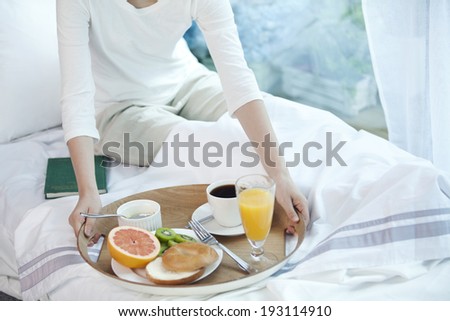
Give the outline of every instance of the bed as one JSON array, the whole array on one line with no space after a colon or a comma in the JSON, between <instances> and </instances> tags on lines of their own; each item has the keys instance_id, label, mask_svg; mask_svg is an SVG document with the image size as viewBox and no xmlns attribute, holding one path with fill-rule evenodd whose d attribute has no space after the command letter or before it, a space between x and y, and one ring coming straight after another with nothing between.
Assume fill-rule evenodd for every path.
<instances>
[{"instance_id":1,"label":"bed","mask_svg":"<svg viewBox=\"0 0 450 321\"><path fill-rule=\"evenodd\" d=\"M450 277L450 192L448 178L424 160L411 156L383 139L363 131L357 131L329 113L273 96L265 95L268 110L281 142L292 142L292 148L286 151L286 161L293 161L293 155L309 142L318 142L326 146L327 133L331 133L334 147L339 141L346 142L339 152L347 166L338 165L309 167L301 163L289 168L298 186L310 200L312 223L301 246L282 269L275 274L251 286L219 294L195 298L203 300L373 300L450 300L448 288ZM76 196L49 200L43 199L43 191L47 157L67 155L61 128L57 127L0 146L2 173L1 202L2 238L0 290L25 300L143 300L178 299L135 292L114 284L83 261L76 248L76 239L66 219L76 201ZM232 154L232 164L225 162L215 169L201 164L198 168L189 164L187 152L180 155L186 162L186 167L177 166L169 156L167 166L145 168L120 166L108 169L108 193L101 197L105 205L132 194L162 187L213 182L218 179L235 178L250 172L261 172L261 167L243 168L239 164L247 159L237 150ZM209 141L219 142L223 147L233 142L246 143L245 137L234 119L225 114L217 123L188 122L174 129L166 140L171 143L176 135L181 141L193 134L202 146ZM325 155L317 154L315 160ZM161 152L156 159L163 157Z\"/></svg>"},{"instance_id":2,"label":"bed","mask_svg":"<svg viewBox=\"0 0 450 321\"><path fill-rule=\"evenodd\" d=\"M299 248L278 272L254 284L226 292L183 298L197 300L450 300L450 178L427 161L410 155L383 139L362 130L357 131L331 113L267 94L265 98L267 108L280 142L285 143L285 157L298 188L308 197L312 221ZM180 300L179 296L162 296L134 291L113 283L95 270L81 258L76 246L76 239L66 219L78 199L74 196L44 200L44 187L47 158L69 155L63 139L58 106L59 79L55 46L54 21L48 18L48 12L53 12L54 0L39 1L2 2L0 10L3 19L0 48L2 67L0 82L2 98L0 136L0 291L24 300ZM222 158L219 166L211 167L202 162L198 166L189 162L189 156L185 150L180 155L186 166L175 164L172 151L157 154L155 161L167 161L165 166L144 168L119 166L108 168L108 193L102 196L102 204L106 205L136 193L165 187L194 184L206 184L219 179L234 179L245 174L263 171L260 166L244 167L240 164L250 160L235 147L227 159ZM175 140L187 141L192 134L202 147L209 142L216 142L225 149L232 144L244 145L247 141L236 120L225 115L215 123L187 122L174 128L166 140L169 144ZM198 147L193 155L197 160L202 159L202 149ZM29 45L34 35L41 46ZM305 155L305 148L312 143L323 148L310 148ZM44 62L36 67L35 59Z\"/></svg>"}]
</instances>

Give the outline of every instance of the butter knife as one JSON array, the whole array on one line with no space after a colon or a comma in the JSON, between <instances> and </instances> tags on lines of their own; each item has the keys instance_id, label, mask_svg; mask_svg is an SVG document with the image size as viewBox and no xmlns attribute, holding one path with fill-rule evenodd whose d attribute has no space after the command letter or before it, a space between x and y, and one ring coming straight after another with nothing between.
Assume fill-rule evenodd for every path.
<instances>
[{"instance_id":1,"label":"butter knife","mask_svg":"<svg viewBox=\"0 0 450 321\"><path fill-rule=\"evenodd\" d=\"M211 214L202 218L196 220L200 223L206 223L212 220L213 220L214 216ZM189 224L184 227L186 228L190 228Z\"/></svg>"}]
</instances>

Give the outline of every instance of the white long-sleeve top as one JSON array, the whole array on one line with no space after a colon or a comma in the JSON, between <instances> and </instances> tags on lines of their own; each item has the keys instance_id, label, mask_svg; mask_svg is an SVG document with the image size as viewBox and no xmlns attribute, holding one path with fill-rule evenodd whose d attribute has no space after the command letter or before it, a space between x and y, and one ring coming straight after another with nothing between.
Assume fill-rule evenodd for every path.
<instances>
[{"instance_id":1,"label":"white long-sleeve top","mask_svg":"<svg viewBox=\"0 0 450 321\"><path fill-rule=\"evenodd\" d=\"M89 136L98 139L99 135L95 123L95 115L108 106L122 102L146 105L151 104L166 104L172 101L186 76L200 64L192 54L183 38L184 34L195 20L202 31L220 78L230 114L234 113L239 107L250 101L262 98L253 73L247 66L235 23L231 6L228 0L160 0L155 4L139 10L125 0L57 0L57 9L59 53L61 66L62 86L61 108L65 140L80 136Z\"/></svg>"}]
</instances>

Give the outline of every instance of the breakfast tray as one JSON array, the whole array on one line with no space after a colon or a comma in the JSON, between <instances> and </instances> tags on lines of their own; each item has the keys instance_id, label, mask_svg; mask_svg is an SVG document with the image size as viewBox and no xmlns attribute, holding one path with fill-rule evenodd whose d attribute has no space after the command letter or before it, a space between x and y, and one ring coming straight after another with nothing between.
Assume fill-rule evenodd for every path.
<instances>
[{"instance_id":1,"label":"breakfast tray","mask_svg":"<svg viewBox=\"0 0 450 321\"><path fill-rule=\"evenodd\" d=\"M265 251L276 254L277 262L266 270L253 274L247 274L241 270L233 260L226 255L223 256L222 262L215 272L194 284L171 286L151 285L143 283L124 280L115 275L111 266L111 257L106 245L106 241L103 242L98 258L95 262L91 260L88 253L90 240L80 231L77 242L79 252L85 261L96 270L112 281L127 288L146 293L162 295L194 295L219 293L247 286L268 277L283 267L291 254L285 256L285 238L286 216L279 204L275 204L275 211L271 230L265 245ZM196 209L207 202L205 189L208 185L200 184L198 185L185 185L152 190L132 195L112 203L102 208L101 213L115 213L118 207L125 202L138 199L151 199L161 204L161 211L163 226L173 228L184 228ZM247 258L251 248L244 234L236 236L215 236L218 240L242 258ZM117 218L96 219L94 233L100 233L106 237L111 229L118 225ZM295 250L301 245L304 235L304 224L298 223Z\"/></svg>"}]
</instances>

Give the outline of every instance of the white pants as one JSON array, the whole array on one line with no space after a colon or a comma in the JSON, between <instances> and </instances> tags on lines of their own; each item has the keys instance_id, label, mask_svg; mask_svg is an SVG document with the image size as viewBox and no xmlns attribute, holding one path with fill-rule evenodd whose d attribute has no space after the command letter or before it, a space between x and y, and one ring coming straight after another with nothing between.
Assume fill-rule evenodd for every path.
<instances>
[{"instance_id":1,"label":"white pants","mask_svg":"<svg viewBox=\"0 0 450 321\"><path fill-rule=\"evenodd\" d=\"M127 103L121 103L107 108L97 116L97 127L100 133L100 139L96 146L96 154L101 154L112 157L114 161L141 166L149 166L162 144L173 127L180 122L191 120L210 121L216 121L227 111L227 107L218 75L205 67L200 66L197 71L191 74L182 86L173 101L167 105L151 105L139 106Z\"/></svg>"}]
</instances>

